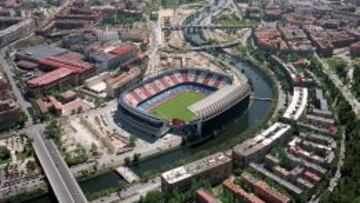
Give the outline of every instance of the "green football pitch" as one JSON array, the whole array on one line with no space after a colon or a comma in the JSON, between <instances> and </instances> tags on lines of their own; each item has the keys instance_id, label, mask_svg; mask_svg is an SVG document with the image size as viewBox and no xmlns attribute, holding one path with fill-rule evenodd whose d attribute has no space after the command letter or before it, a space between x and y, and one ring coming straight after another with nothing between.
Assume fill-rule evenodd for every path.
<instances>
[{"instance_id":1,"label":"green football pitch","mask_svg":"<svg viewBox=\"0 0 360 203\"><path fill-rule=\"evenodd\" d=\"M207 96L208 95L198 92L193 91L189 92L185 92L178 95L166 101L165 101L158 106L151 110L151 113L161 118L169 121L175 118L180 119L186 121L191 121L194 116L194 113L190 111L187 107L196 102Z\"/></svg>"}]
</instances>

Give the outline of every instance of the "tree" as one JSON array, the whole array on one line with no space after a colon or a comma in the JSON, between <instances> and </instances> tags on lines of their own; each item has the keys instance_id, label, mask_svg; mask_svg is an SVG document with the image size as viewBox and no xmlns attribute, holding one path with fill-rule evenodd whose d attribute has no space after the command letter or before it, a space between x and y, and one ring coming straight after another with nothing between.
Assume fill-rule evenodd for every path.
<instances>
[{"instance_id":1,"label":"tree","mask_svg":"<svg viewBox=\"0 0 360 203\"><path fill-rule=\"evenodd\" d=\"M340 124L344 125L354 120L355 116L350 105L343 99L339 99L339 102L337 106L338 110L338 117Z\"/></svg>"},{"instance_id":2,"label":"tree","mask_svg":"<svg viewBox=\"0 0 360 203\"><path fill-rule=\"evenodd\" d=\"M56 109L54 105L52 105L48 107L48 112L49 112L54 115L56 114Z\"/></svg>"},{"instance_id":3,"label":"tree","mask_svg":"<svg viewBox=\"0 0 360 203\"><path fill-rule=\"evenodd\" d=\"M92 143L91 148L91 150L90 150L93 156L97 156L98 154L97 149L97 145L94 143Z\"/></svg>"},{"instance_id":4,"label":"tree","mask_svg":"<svg viewBox=\"0 0 360 203\"><path fill-rule=\"evenodd\" d=\"M333 57L329 59L328 58L327 62L329 65L335 72L343 82L347 82L346 78L347 72L347 68L346 70L347 64L342 58L337 57Z\"/></svg>"},{"instance_id":5,"label":"tree","mask_svg":"<svg viewBox=\"0 0 360 203\"><path fill-rule=\"evenodd\" d=\"M160 191L155 190L157 191L152 191L148 192L146 196L142 198L140 198L139 203L161 203L166 201L165 198L164 194Z\"/></svg>"},{"instance_id":6,"label":"tree","mask_svg":"<svg viewBox=\"0 0 360 203\"><path fill-rule=\"evenodd\" d=\"M24 127L26 122L28 119L28 117L25 112L21 111L20 115L17 121L17 124L22 128Z\"/></svg>"},{"instance_id":7,"label":"tree","mask_svg":"<svg viewBox=\"0 0 360 203\"><path fill-rule=\"evenodd\" d=\"M136 145L136 140L137 140L135 136L134 135L130 135L128 146L131 147L135 147Z\"/></svg>"},{"instance_id":8,"label":"tree","mask_svg":"<svg viewBox=\"0 0 360 203\"><path fill-rule=\"evenodd\" d=\"M133 156L133 162L136 163L139 161L141 154L137 153L136 152Z\"/></svg>"},{"instance_id":9,"label":"tree","mask_svg":"<svg viewBox=\"0 0 360 203\"><path fill-rule=\"evenodd\" d=\"M35 161L31 161L31 160L27 162L26 165L26 170L31 172L35 170L37 166Z\"/></svg>"},{"instance_id":10,"label":"tree","mask_svg":"<svg viewBox=\"0 0 360 203\"><path fill-rule=\"evenodd\" d=\"M130 163L131 162L130 157L125 157L124 160L126 166L128 166Z\"/></svg>"},{"instance_id":11,"label":"tree","mask_svg":"<svg viewBox=\"0 0 360 203\"><path fill-rule=\"evenodd\" d=\"M46 127L46 133L50 138L55 140L57 142L61 141L60 140L60 127L59 123L55 120L51 121Z\"/></svg>"},{"instance_id":12,"label":"tree","mask_svg":"<svg viewBox=\"0 0 360 203\"><path fill-rule=\"evenodd\" d=\"M0 146L0 160L6 160L10 158L10 151L4 146Z\"/></svg>"},{"instance_id":13,"label":"tree","mask_svg":"<svg viewBox=\"0 0 360 203\"><path fill-rule=\"evenodd\" d=\"M360 100L360 62L359 60L359 65L354 65L355 68L354 69L353 76L352 85L351 89L353 93L358 100Z\"/></svg>"},{"instance_id":14,"label":"tree","mask_svg":"<svg viewBox=\"0 0 360 203\"><path fill-rule=\"evenodd\" d=\"M70 166L72 166L84 163L88 160L88 156L85 149L81 146L78 146L78 148L72 152L70 152L65 155L65 159L66 163Z\"/></svg>"},{"instance_id":15,"label":"tree","mask_svg":"<svg viewBox=\"0 0 360 203\"><path fill-rule=\"evenodd\" d=\"M293 63L297 61L298 59L298 55L295 53L289 53L287 56L287 61Z\"/></svg>"},{"instance_id":16,"label":"tree","mask_svg":"<svg viewBox=\"0 0 360 203\"><path fill-rule=\"evenodd\" d=\"M78 114L82 112L83 110L81 106L77 108L77 112Z\"/></svg>"}]
</instances>

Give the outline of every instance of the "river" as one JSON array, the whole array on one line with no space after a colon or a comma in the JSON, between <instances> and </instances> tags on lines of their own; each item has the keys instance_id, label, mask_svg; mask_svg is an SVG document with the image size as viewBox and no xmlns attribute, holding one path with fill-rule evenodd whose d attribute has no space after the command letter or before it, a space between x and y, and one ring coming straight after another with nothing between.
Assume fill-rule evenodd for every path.
<instances>
[{"instance_id":1,"label":"river","mask_svg":"<svg viewBox=\"0 0 360 203\"><path fill-rule=\"evenodd\" d=\"M137 165L131 167L134 172L141 176L147 173L157 172L159 170L159 166L164 167L170 167L180 160L190 158L195 154L210 150L220 145L225 144L234 139L242 136L244 131L248 130L258 122L263 119L266 114L270 109L271 101L263 101L253 100L250 105L247 111L225 124L223 128L217 136L198 145L196 147L186 146L171 152L142 161ZM274 93L270 85L268 76L264 75L258 68L242 61L240 57L229 56L231 59L233 65L244 73L251 82L254 96L260 98L274 98ZM121 187L124 183L123 179L114 171L80 182L80 185L85 194L96 192L108 188L117 187ZM199 45L205 43L200 34L198 33L186 33L185 37L190 43ZM56 200L51 193L28 201L32 203L41 203L56 202Z\"/></svg>"},{"instance_id":2,"label":"river","mask_svg":"<svg viewBox=\"0 0 360 203\"><path fill-rule=\"evenodd\" d=\"M136 166L131 167L134 171L136 173L141 176L150 172L157 171L160 165L163 167L172 165L176 162L182 159L187 159L197 153L200 153L204 150L210 150L214 147L217 147L227 140L230 140L235 137L242 136L243 132L249 129L262 119L269 110L271 102L269 101L261 101L253 100L247 111L235 118L224 126L224 129L214 138L200 144L195 147L187 146L179 149L141 162ZM238 57L233 57L234 62L234 66L243 71L243 72L252 83L253 92L255 97L266 98L271 98L274 96L270 85L266 76L255 67L249 64L242 62ZM79 183L85 194L102 190L108 188L120 186L124 183L120 176L117 175L116 172L110 172ZM54 198L48 197L51 195L45 195L41 197L34 199L28 202L40 203L54 202Z\"/></svg>"}]
</instances>

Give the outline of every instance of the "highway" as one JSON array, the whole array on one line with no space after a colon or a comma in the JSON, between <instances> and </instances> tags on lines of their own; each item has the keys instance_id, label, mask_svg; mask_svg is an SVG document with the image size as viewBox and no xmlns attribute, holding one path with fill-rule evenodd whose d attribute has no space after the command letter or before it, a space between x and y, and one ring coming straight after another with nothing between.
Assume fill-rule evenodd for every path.
<instances>
[{"instance_id":1,"label":"highway","mask_svg":"<svg viewBox=\"0 0 360 203\"><path fill-rule=\"evenodd\" d=\"M44 125L37 125L28 130L28 134L33 140L33 146L39 160L43 168L49 182L57 198L60 203L86 203L87 200L80 187L76 181L67 165L61 156L61 155L53 141L48 139L43 138L40 134L44 132Z\"/></svg>"},{"instance_id":2,"label":"highway","mask_svg":"<svg viewBox=\"0 0 360 203\"><path fill-rule=\"evenodd\" d=\"M194 28L195 29L239 29L248 28L252 26L246 25L174 25L172 26L162 26L162 29L165 30L181 30Z\"/></svg>"}]
</instances>

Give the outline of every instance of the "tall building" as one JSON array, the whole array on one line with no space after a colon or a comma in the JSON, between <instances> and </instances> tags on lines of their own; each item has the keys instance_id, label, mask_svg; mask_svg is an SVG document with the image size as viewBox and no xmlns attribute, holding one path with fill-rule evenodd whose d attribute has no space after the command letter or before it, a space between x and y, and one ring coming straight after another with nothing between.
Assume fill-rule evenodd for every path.
<instances>
[{"instance_id":1,"label":"tall building","mask_svg":"<svg viewBox=\"0 0 360 203\"><path fill-rule=\"evenodd\" d=\"M2 130L10 128L15 126L21 112L21 108L20 107L17 103L15 98L13 94L8 90L9 86L7 80L2 72L0 72L0 130Z\"/></svg>"},{"instance_id":2,"label":"tall building","mask_svg":"<svg viewBox=\"0 0 360 203\"><path fill-rule=\"evenodd\" d=\"M28 19L21 21L5 29L0 31L0 47L3 47L15 41L24 37L28 34L36 29L35 22L33 19Z\"/></svg>"},{"instance_id":3,"label":"tall building","mask_svg":"<svg viewBox=\"0 0 360 203\"><path fill-rule=\"evenodd\" d=\"M166 172L161 175L161 185L163 191L186 190L191 184L195 179L207 180L211 183L219 183L231 174L232 166L232 159L228 157L223 153L218 153L213 155L212 155L191 163L174 169Z\"/></svg>"}]
</instances>

